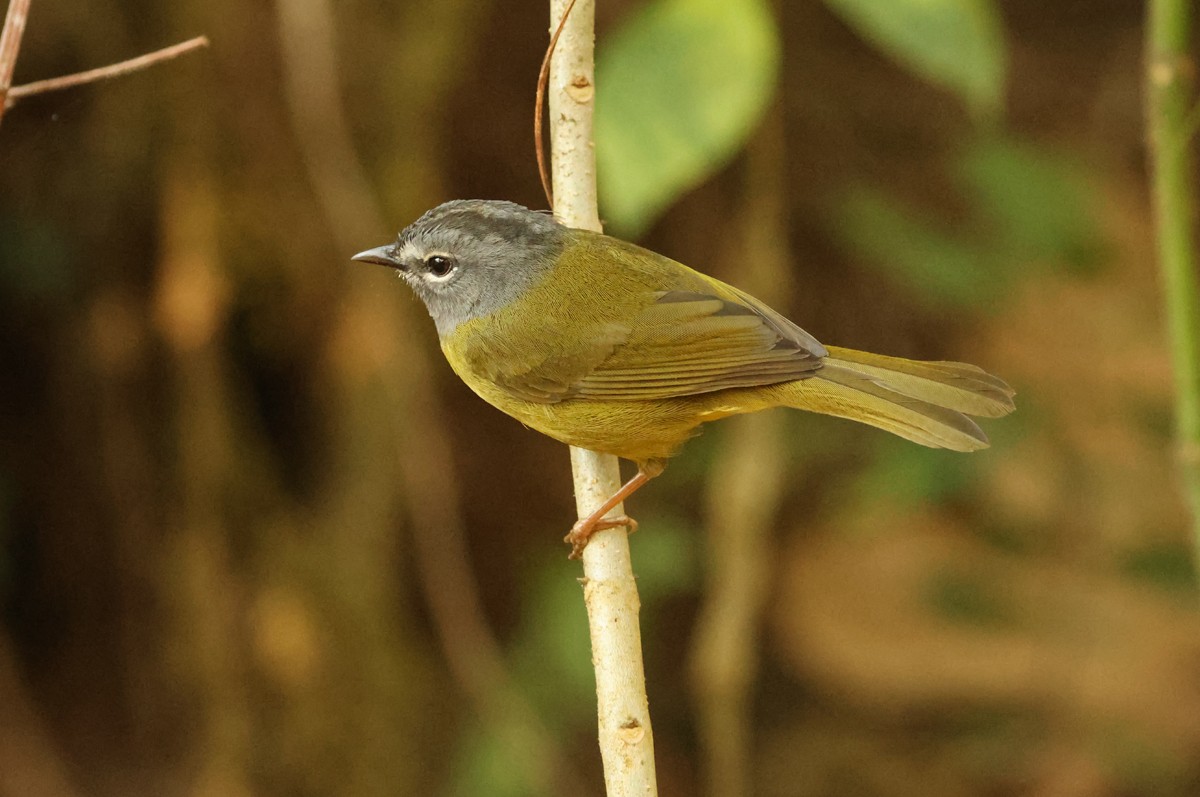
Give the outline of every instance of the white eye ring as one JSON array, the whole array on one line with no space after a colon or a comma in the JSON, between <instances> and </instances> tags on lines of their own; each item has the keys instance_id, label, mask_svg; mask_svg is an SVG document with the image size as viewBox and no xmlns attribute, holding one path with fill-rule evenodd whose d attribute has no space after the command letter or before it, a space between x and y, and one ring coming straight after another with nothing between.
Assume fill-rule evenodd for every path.
<instances>
[{"instance_id":1,"label":"white eye ring","mask_svg":"<svg viewBox=\"0 0 1200 797\"><path fill-rule=\"evenodd\" d=\"M457 261L450 255L439 253L427 255L424 261L429 279L438 280L438 281L447 279L452 275L457 266Z\"/></svg>"}]
</instances>

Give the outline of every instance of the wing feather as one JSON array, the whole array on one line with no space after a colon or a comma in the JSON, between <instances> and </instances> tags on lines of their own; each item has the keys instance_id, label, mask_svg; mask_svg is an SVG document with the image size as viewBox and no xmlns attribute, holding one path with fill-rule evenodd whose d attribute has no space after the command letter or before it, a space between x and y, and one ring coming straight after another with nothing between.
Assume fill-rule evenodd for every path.
<instances>
[{"instance_id":1,"label":"wing feather","mask_svg":"<svg viewBox=\"0 0 1200 797\"><path fill-rule=\"evenodd\" d=\"M570 397L601 400L648 400L678 397L734 388L763 385L805 378L820 368L824 347L798 327L743 293L730 291L729 296L683 291L662 292L631 322L629 336L597 367L571 386Z\"/></svg>"},{"instance_id":2,"label":"wing feather","mask_svg":"<svg viewBox=\"0 0 1200 797\"><path fill-rule=\"evenodd\" d=\"M769 307L741 291L639 247L577 230L568 273L539 301L555 303L530 329L522 328L520 336L492 333L474 339L475 344L461 352L467 371L516 398L548 405L566 400L635 401L658 400L804 379L816 374L828 352L815 338ZM592 276L598 260L617 261L621 268L599 285ZM523 345L523 340L536 333L540 342L537 347Z\"/></svg>"}]
</instances>

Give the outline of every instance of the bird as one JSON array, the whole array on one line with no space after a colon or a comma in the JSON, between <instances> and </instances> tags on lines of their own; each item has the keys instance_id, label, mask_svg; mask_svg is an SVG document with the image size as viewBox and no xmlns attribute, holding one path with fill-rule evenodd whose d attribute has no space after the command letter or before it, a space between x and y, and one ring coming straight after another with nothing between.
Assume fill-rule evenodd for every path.
<instances>
[{"instance_id":1,"label":"bird","mask_svg":"<svg viewBox=\"0 0 1200 797\"><path fill-rule=\"evenodd\" d=\"M987 437L970 416L995 419L1014 411L1013 388L977 366L958 362L913 360L826 345L750 294L657 253L603 233L566 226L547 213L502 200L452 200L430 210L401 231L393 242L355 254L351 260L393 268L423 302L434 322L443 354L454 372L482 399L533 429L561 442L633 461L638 471L593 513L575 523L565 538L577 559L595 530L636 524L628 517L609 518L605 515L662 471L668 461L704 424L730 416L782 406L849 419L876 427L925 446L969 453L989 446Z\"/></svg>"}]
</instances>

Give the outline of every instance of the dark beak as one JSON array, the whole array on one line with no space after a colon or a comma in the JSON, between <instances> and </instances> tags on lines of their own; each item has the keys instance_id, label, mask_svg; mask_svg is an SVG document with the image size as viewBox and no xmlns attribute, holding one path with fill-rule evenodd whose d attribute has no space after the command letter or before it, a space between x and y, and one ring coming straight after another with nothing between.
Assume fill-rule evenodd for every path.
<instances>
[{"instance_id":1,"label":"dark beak","mask_svg":"<svg viewBox=\"0 0 1200 797\"><path fill-rule=\"evenodd\" d=\"M350 260L369 263L396 269L403 270L403 266L397 257L394 244L389 244L361 252L353 256Z\"/></svg>"}]
</instances>

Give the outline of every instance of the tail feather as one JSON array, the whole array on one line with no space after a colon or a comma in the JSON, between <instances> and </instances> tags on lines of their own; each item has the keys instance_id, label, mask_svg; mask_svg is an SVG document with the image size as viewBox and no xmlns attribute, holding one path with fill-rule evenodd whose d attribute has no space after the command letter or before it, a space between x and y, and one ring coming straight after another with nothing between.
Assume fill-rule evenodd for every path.
<instances>
[{"instance_id":1,"label":"tail feather","mask_svg":"<svg viewBox=\"0 0 1200 797\"><path fill-rule=\"evenodd\" d=\"M795 405L801 408L864 422L928 447L970 451L988 447L987 437L975 422L966 416L999 417L1012 411L1014 391L1003 381L972 365L953 362L922 362L832 347L815 378L799 382Z\"/></svg>"},{"instance_id":2,"label":"tail feather","mask_svg":"<svg viewBox=\"0 0 1200 797\"><path fill-rule=\"evenodd\" d=\"M973 365L958 362L936 361L917 361L829 346L829 356L825 362L841 364L864 375L877 379L896 392L922 399L965 414L982 417L1001 417L1013 411L1015 392L1002 380Z\"/></svg>"}]
</instances>

